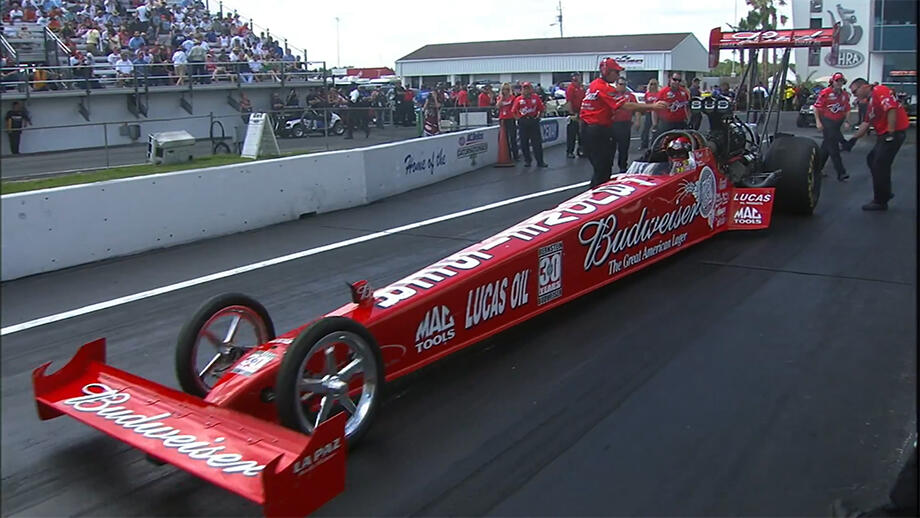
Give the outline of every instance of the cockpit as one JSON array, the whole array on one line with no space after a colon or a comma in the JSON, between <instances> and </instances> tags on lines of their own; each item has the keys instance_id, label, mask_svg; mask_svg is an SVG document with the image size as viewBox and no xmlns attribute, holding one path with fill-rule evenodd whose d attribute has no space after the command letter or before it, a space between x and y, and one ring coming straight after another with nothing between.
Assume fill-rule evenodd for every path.
<instances>
[{"instance_id":1,"label":"cockpit","mask_svg":"<svg viewBox=\"0 0 920 518\"><path fill-rule=\"evenodd\" d=\"M696 169L695 151L708 145L705 136L695 131L673 130L658 136L647 152L637 161L631 163L625 174L632 175L667 176L685 173Z\"/></svg>"}]
</instances>

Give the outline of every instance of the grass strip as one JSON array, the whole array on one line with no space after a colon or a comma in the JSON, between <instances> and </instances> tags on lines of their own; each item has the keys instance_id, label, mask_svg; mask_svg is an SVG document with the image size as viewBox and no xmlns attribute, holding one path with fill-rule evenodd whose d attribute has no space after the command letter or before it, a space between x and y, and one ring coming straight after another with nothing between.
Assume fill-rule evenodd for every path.
<instances>
[{"instance_id":1,"label":"grass strip","mask_svg":"<svg viewBox=\"0 0 920 518\"><path fill-rule=\"evenodd\" d=\"M36 179L20 180L3 180L0 184L0 194L9 194L65 186L92 183L110 180L143 176L178 171L211 167L240 163L255 162L256 160L241 157L237 155L216 155L196 159L186 162L162 165L150 164L144 164L129 166L123 166L83 172L75 172L57 176ZM312 153L310 151L294 151L280 154L283 157Z\"/></svg>"}]
</instances>

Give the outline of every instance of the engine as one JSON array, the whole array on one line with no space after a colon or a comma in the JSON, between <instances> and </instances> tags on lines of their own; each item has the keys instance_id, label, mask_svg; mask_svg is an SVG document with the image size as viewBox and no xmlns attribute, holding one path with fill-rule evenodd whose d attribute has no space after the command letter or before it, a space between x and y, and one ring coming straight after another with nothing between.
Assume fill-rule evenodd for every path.
<instances>
[{"instance_id":1,"label":"engine","mask_svg":"<svg viewBox=\"0 0 920 518\"><path fill-rule=\"evenodd\" d=\"M700 98L693 98L690 103L691 112L705 114L710 122L710 131L707 137L717 159L721 162L725 162L728 158L742 154L747 150L748 140L747 130L741 121L735 117L731 100L722 96L713 96L704 99Z\"/></svg>"}]
</instances>

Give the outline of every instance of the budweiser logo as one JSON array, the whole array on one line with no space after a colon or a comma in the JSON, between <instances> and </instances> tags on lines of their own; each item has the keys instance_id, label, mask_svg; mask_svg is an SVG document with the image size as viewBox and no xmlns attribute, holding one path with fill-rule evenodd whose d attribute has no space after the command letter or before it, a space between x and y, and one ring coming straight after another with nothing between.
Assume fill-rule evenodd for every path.
<instances>
[{"instance_id":1,"label":"budweiser logo","mask_svg":"<svg viewBox=\"0 0 920 518\"><path fill-rule=\"evenodd\" d=\"M84 395L65 400L63 404L73 407L77 411L94 414L119 426L149 439L161 441L164 447L174 449L181 454L227 473L237 473L250 477L258 476L265 466L250 460L243 460L242 455L235 453L220 453L226 448L217 444L223 442L226 438L218 437L210 441L203 441L192 435L184 434L178 429L164 424L160 420L173 416L168 412L148 416L137 413L121 405L131 399L131 395L114 389L102 383L91 383L82 388Z\"/></svg>"}]
</instances>

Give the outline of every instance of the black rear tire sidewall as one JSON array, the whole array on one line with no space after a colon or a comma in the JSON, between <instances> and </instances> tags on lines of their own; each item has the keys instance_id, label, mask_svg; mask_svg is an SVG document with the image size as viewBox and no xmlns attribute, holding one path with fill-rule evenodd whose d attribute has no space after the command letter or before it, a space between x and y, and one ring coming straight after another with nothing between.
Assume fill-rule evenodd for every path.
<instances>
[{"instance_id":1,"label":"black rear tire sidewall","mask_svg":"<svg viewBox=\"0 0 920 518\"><path fill-rule=\"evenodd\" d=\"M177 376L180 386L186 393L204 398L207 394L198 383L198 375L195 369L195 361L192 357L198 336L201 329L214 314L224 308L232 306L245 306L250 308L262 318L268 334L268 340L274 339L275 335L273 323L266 309L256 300L244 294L236 293L226 293L214 297L203 304L181 329L177 341L175 364Z\"/></svg>"},{"instance_id":2,"label":"black rear tire sidewall","mask_svg":"<svg viewBox=\"0 0 920 518\"><path fill-rule=\"evenodd\" d=\"M318 340L337 331L347 331L357 334L368 343L376 361L378 386L371 404L364 420L355 432L347 440L349 447L353 448L368 431L380 405L384 384L384 374L381 353L375 338L364 326L353 320L343 317L326 317L317 321L302 331L286 351L279 370L275 388L275 399L278 413L281 424L302 433L309 433L300 427L300 394L296 388L302 375L300 367L306 355Z\"/></svg>"},{"instance_id":3,"label":"black rear tire sidewall","mask_svg":"<svg viewBox=\"0 0 920 518\"><path fill-rule=\"evenodd\" d=\"M777 137L768 151L764 164L767 171L782 169L782 174L776 186L776 209L783 212L806 215L812 214L820 198L821 182L821 168L822 151L813 139L793 136Z\"/></svg>"}]
</instances>

